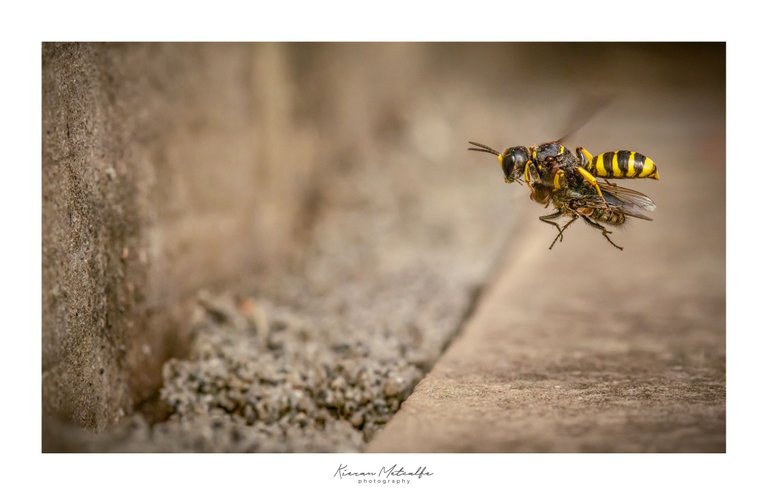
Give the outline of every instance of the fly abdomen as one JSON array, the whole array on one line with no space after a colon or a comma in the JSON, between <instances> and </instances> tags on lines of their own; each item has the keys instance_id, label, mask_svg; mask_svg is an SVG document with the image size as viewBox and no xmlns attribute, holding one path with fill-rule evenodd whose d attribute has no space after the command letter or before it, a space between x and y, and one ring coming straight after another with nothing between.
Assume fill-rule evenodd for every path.
<instances>
[{"instance_id":1,"label":"fly abdomen","mask_svg":"<svg viewBox=\"0 0 768 495\"><path fill-rule=\"evenodd\" d=\"M603 208L599 208L594 210L591 216L594 220L614 225L619 225L623 224L626 220L626 216L621 212L616 210L612 210Z\"/></svg>"},{"instance_id":2,"label":"fly abdomen","mask_svg":"<svg viewBox=\"0 0 768 495\"><path fill-rule=\"evenodd\" d=\"M575 208L577 212L582 215L590 218L596 221L613 225L620 225L626 222L626 215L621 211L604 208L586 207Z\"/></svg>"},{"instance_id":3,"label":"fly abdomen","mask_svg":"<svg viewBox=\"0 0 768 495\"><path fill-rule=\"evenodd\" d=\"M594 175L605 178L644 178L659 179L659 176L656 164L649 158L639 153L626 150L602 153L592 158L588 167L590 172Z\"/></svg>"}]
</instances>

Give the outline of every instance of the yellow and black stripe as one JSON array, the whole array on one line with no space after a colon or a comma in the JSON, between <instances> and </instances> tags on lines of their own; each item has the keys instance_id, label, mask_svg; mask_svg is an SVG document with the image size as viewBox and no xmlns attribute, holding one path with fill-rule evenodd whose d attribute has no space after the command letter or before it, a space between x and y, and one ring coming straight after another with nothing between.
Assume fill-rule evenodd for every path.
<instances>
[{"instance_id":1,"label":"yellow and black stripe","mask_svg":"<svg viewBox=\"0 0 768 495\"><path fill-rule=\"evenodd\" d=\"M639 153L625 150L602 153L592 158L588 166L589 171L596 176L606 178L644 178L659 179L659 175L656 164L649 158Z\"/></svg>"}]
</instances>

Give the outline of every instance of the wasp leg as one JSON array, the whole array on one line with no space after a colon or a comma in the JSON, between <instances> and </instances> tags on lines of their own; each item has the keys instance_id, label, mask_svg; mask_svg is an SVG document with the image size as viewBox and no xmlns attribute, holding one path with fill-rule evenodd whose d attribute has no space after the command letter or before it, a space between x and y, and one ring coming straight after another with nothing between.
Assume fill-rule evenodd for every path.
<instances>
[{"instance_id":1,"label":"wasp leg","mask_svg":"<svg viewBox=\"0 0 768 495\"><path fill-rule=\"evenodd\" d=\"M528 186L532 194L534 193L534 189L532 183L531 170L536 170L532 168L532 163L529 159L524 167L523 177L525 182ZM533 179L538 180L538 177Z\"/></svg>"},{"instance_id":2,"label":"wasp leg","mask_svg":"<svg viewBox=\"0 0 768 495\"><path fill-rule=\"evenodd\" d=\"M576 151L577 157L579 161L579 165L584 168L588 168L593 159L593 156L587 150L582 147L577 147Z\"/></svg>"},{"instance_id":3,"label":"wasp leg","mask_svg":"<svg viewBox=\"0 0 768 495\"><path fill-rule=\"evenodd\" d=\"M606 228L597 222L585 216L581 215L581 216L587 224L597 229L601 230L602 234L610 244L620 250L623 250L623 247L619 246L612 241L609 236L612 232L607 230Z\"/></svg>"},{"instance_id":4,"label":"wasp leg","mask_svg":"<svg viewBox=\"0 0 768 495\"><path fill-rule=\"evenodd\" d=\"M608 206L606 201L603 195L599 185L595 177L583 167L579 166L576 169L589 184L594 188L606 207Z\"/></svg>"},{"instance_id":5,"label":"wasp leg","mask_svg":"<svg viewBox=\"0 0 768 495\"><path fill-rule=\"evenodd\" d=\"M554 177L553 181L554 187L554 192L564 188L567 184L565 177L565 172L562 170L558 170Z\"/></svg>"}]
</instances>

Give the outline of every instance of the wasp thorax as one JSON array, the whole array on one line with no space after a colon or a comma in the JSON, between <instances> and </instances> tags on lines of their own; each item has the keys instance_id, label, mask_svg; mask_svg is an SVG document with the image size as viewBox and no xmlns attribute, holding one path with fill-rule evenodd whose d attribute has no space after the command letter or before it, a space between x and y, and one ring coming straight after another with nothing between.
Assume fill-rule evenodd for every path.
<instances>
[{"instance_id":1,"label":"wasp thorax","mask_svg":"<svg viewBox=\"0 0 768 495\"><path fill-rule=\"evenodd\" d=\"M521 146L507 148L500 156L500 161L503 173L504 173L506 182L511 182L519 180L523 176L525 165L530 159L528 148Z\"/></svg>"},{"instance_id":2,"label":"wasp thorax","mask_svg":"<svg viewBox=\"0 0 768 495\"><path fill-rule=\"evenodd\" d=\"M556 142L547 143L534 147L532 153L535 160L542 162L546 161L549 158L556 158L561 156L565 154L566 150L561 144Z\"/></svg>"}]
</instances>

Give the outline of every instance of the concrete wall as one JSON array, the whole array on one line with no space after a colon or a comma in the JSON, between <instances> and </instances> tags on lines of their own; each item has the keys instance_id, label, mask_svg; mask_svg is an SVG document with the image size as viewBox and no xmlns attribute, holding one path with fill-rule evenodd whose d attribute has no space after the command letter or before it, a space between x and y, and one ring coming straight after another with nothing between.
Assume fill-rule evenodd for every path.
<instances>
[{"instance_id":1,"label":"concrete wall","mask_svg":"<svg viewBox=\"0 0 768 495\"><path fill-rule=\"evenodd\" d=\"M117 44L45 44L43 52L43 414L58 416L99 431L142 401L159 381L161 363L171 354L183 352L183 337L177 334L179 307L201 287L237 281L240 274L287 260L313 185L311 161L316 137L291 118L293 94L283 45Z\"/></svg>"},{"instance_id":2,"label":"concrete wall","mask_svg":"<svg viewBox=\"0 0 768 495\"><path fill-rule=\"evenodd\" d=\"M200 288L247 287L249 277L278 273L282 265L300 260L304 238L323 193L333 190L335 174L355 165L358 154L373 151L398 124L394 105L408 105L422 73L424 46L397 44L379 46L312 44L44 44L42 56L43 133L42 154L43 176L43 413L100 431L149 398L161 380L160 367L169 356L184 354L183 309Z\"/></svg>"}]
</instances>

